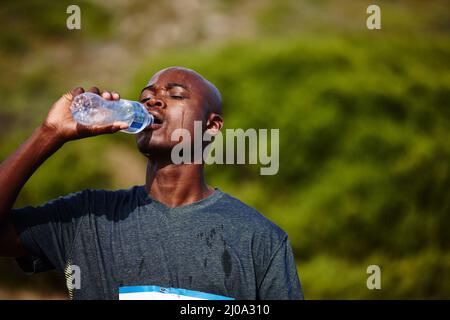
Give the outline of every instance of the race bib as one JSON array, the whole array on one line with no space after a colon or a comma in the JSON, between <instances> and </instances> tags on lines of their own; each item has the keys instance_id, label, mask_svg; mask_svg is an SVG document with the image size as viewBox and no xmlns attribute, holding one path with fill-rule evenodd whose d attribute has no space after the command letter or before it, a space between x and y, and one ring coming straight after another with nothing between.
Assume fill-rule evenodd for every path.
<instances>
[{"instance_id":1,"label":"race bib","mask_svg":"<svg viewBox=\"0 0 450 320\"><path fill-rule=\"evenodd\" d=\"M156 286L127 286L119 288L119 300L234 300L233 298L207 293L179 288L168 288Z\"/></svg>"}]
</instances>

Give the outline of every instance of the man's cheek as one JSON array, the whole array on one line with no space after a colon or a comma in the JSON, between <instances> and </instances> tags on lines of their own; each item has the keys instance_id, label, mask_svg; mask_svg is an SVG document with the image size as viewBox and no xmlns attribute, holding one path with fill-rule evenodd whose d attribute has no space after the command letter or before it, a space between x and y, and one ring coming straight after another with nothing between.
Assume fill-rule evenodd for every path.
<instances>
[{"instance_id":1,"label":"man's cheek","mask_svg":"<svg viewBox=\"0 0 450 320\"><path fill-rule=\"evenodd\" d=\"M193 127L195 119L197 118L193 111L186 108L188 107L180 107L177 111L175 115L173 117L171 123L174 127L178 128L182 128L190 131Z\"/></svg>"}]
</instances>

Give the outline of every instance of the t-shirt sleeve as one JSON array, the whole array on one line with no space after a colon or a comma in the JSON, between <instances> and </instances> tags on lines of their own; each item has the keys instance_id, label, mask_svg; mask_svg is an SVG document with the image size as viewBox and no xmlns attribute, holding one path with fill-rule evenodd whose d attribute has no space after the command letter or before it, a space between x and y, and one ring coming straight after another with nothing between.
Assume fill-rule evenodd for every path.
<instances>
[{"instance_id":1,"label":"t-shirt sleeve","mask_svg":"<svg viewBox=\"0 0 450 320\"><path fill-rule=\"evenodd\" d=\"M78 226L81 221L83 216L88 213L88 191L86 190L55 199L37 207L29 206L12 210L12 218L13 222L22 244L28 251L31 255L17 259L19 266L27 273L35 273L53 269L63 270L68 259Z\"/></svg>"},{"instance_id":2,"label":"t-shirt sleeve","mask_svg":"<svg viewBox=\"0 0 450 320\"><path fill-rule=\"evenodd\" d=\"M299 278L297 272L296 264L294 258L291 246L287 237L284 240L272 256L266 269L265 275L258 289L258 299L267 300L300 300L304 298Z\"/></svg>"}]
</instances>

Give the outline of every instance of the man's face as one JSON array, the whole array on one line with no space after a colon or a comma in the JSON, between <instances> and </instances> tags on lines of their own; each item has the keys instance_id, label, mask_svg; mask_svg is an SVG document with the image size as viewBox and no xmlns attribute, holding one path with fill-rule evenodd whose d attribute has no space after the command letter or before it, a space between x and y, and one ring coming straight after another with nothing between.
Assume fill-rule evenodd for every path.
<instances>
[{"instance_id":1,"label":"man's face","mask_svg":"<svg viewBox=\"0 0 450 320\"><path fill-rule=\"evenodd\" d=\"M171 135L174 130L179 128L183 128L189 131L193 140L194 136L194 121L205 121L207 116L207 90L201 78L188 70L177 68L169 68L161 71L155 74L150 80L146 87L143 89L139 100L155 118L155 123L136 135L138 149L144 154L148 156L170 152L179 141L171 141Z\"/></svg>"}]
</instances>

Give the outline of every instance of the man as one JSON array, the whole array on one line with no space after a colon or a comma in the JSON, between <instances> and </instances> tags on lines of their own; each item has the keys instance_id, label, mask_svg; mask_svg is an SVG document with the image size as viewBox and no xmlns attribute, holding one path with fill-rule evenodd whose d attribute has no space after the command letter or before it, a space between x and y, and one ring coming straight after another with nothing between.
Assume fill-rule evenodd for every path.
<instances>
[{"instance_id":1,"label":"man","mask_svg":"<svg viewBox=\"0 0 450 320\"><path fill-rule=\"evenodd\" d=\"M290 245L286 234L254 209L218 189L207 186L203 173L203 164L190 163L174 164L171 160L171 150L179 142L171 140L171 133L179 127L194 133L194 121L202 121L203 130L214 136L223 126L221 96L215 86L194 71L176 66L156 73L142 91L140 100L155 118L155 123L136 135L138 149L148 158L145 186L137 186L127 190L109 191L88 189L56 199L38 207L12 208L18 194L27 180L42 163L68 141L117 131L127 127L126 122L100 126L82 126L73 120L69 108L74 96L85 91L79 87L62 96L52 107L45 121L19 149L0 165L0 256L16 257L22 269L31 272L39 272L53 268L72 276L69 295L75 299L171 299L176 298L199 299L302 299L303 295ZM102 92L104 99L117 100L120 95L115 92ZM101 94L97 88L90 88L91 92Z\"/></svg>"}]
</instances>

